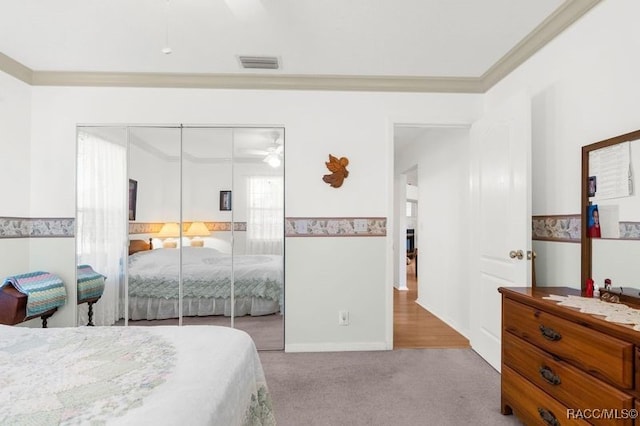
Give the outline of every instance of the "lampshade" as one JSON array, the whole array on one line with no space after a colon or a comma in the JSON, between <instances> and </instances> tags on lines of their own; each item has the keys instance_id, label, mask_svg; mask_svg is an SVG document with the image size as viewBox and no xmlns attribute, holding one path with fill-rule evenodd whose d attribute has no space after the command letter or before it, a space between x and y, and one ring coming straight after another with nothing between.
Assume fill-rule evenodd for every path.
<instances>
[{"instance_id":1,"label":"lampshade","mask_svg":"<svg viewBox=\"0 0 640 426\"><path fill-rule=\"evenodd\" d=\"M192 222L185 234L187 236L209 236L210 232L207 227L203 222Z\"/></svg>"},{"instance_id":2,"label":"lampshade","mask_svg":"<svg viewBox=\"0 0 640 426\"><path fill-rule=\"evenodd\" d=\"M180 233L180 229L178 223L165 223L158 234L158 237L163 238L172 238L179 237Z\"/></svg>"}]
</instances>

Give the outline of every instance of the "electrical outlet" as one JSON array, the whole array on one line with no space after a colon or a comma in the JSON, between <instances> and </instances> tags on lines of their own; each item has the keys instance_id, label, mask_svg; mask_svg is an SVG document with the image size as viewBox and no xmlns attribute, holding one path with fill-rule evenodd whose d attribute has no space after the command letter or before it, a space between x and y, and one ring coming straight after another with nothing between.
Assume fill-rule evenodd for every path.
<instances>
[{"instance_id":1,"label":"electrical outlet","mask_svg":"<svg viewBox=\"0 0 640 426\"><path fill-rule=\"evenodd\" d=\"M339 315L338 324L344 326L350 325L349 324L349 312L347 311L339 311Z\"/></svg>"}]
</instances>

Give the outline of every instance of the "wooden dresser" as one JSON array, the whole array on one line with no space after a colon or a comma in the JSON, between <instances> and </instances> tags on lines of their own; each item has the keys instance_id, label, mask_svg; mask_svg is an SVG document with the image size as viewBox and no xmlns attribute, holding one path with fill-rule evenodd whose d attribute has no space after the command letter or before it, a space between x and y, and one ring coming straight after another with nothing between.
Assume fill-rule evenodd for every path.
<instances>
[{"instance_id":1,"label":"wooden dresser","mask_svg":"<svg viewBox=\"0 0 640 426\"><path fill-rule=\"evenodd\" d=\"M562 287L535 288L499 288L502 295L502 345L501 410L503 414L514 414L527 425L629 425L640 424L640 420L635 421L636 409L640 408L640 333L629 326L607 322L602 317L581 313L576 309L557 305L554 301L542 299L550 294L563 295L580 295L580 291Z\"/></svg>"}]
</instances>

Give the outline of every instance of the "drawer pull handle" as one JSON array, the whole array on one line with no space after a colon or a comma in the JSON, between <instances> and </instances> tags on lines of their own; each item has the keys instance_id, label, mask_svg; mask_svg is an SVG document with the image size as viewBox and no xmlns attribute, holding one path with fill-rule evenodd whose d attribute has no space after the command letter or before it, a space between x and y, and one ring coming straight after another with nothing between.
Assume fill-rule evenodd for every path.
<instances>
[{"instance_id":1,"label":"drawer pull handle","mask_svg":"<svg viewBox=\"0 0 640 426\"><path fill-rule=\"evenodd\" d=\"M545 423L550 426L560 426L560 422L557 419L553 414L552 412L543 408L538 408L538 411L540 416Z\"/></svg>"},{"instance_id":2,"label":"drawer pull handle","mask_svg":"<svg viewBox=\"0 0 640 426\"><path fill-rule=\"evenodd\" d=\"M562 338L561 334L549 327L545 327L544 325L540 325L539 328L543 337L549 340L554 341L558 341Z\"/></svg>"},{"instance_id":3,"label":"drawer pull handle","mask_svg":"<svg viewBox=\"0 0 640 426\"><path fill-rule=\"evenodd\" d=\"M546 366L544 366L539 369L539 373L544 380L553 385L558 385L562 382L558 375L555 374L552 369Z\"/></svg>"}]
</instances>

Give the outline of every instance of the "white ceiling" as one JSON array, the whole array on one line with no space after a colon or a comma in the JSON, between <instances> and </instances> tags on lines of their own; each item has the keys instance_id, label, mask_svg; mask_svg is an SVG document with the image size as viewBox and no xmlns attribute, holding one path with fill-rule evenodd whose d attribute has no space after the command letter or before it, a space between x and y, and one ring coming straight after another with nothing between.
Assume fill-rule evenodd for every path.
<instances>
[{"instance_id":1,"label":"white ceiling","mask_svg":"<svg viewBox=\"0 0 640 426\"><path fill-rule=\"evenodd\" d=\"M460 79L482 79L509 57L515 66L593 6L597 0L225 0L0 0L0 54L0 69L10 70L32 84L52 84L50 71L76 72L231 75L292 76L315 77L319 76ZM239 66L238 55L274 55L282 61L280 70L244 70ZM169 45L174 53L165 56L167 22Z\"/></svg>"},{"instance_id":2,"label":"white ceiling","mask_svg":"<svg viewBox=\"0 0 640 426\"><path fill-rule=\"evenodd\" d=\"M357 90L483 92L601 0L227 0L0 0L0 69L32 85L100 85ZM277 70L245 70L239 66L238 55L269 55L278 57L282 67ZM396 150L409 143L425 132L423 128L407 126L395 129ZM270 138L252 130L254 150L264 149ZM221 157L220 153L200 153L204 157ZM167 45L173 50L168 56L160 51Z\"/></svg>"}]
</instances>

